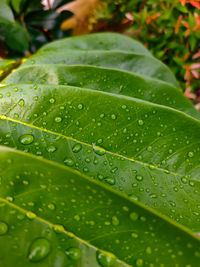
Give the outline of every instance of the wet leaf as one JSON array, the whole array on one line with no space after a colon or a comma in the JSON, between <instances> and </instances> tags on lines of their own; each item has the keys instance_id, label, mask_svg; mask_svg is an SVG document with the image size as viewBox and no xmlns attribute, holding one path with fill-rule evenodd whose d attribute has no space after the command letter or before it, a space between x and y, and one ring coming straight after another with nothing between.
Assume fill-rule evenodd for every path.
<instances>
[{"instance_id":1,"label":"wet leaf","mask_svg":"<svg viewBox=\"0 0 200 267\"><path fill-rule=\"evenodd\" d=\"M33 266L33 262L42 267L50 264L56 266L114 266L148 266L157 259L156 264L176 265L174 264L196 266L200 256L199 239L186 229L164 218L135 201L128 198L124 195L112 190L69 168L10 149L1 146L0 151L0 168L2 174L0 192L0 240L1 256L0 261L1 265L14 266ZM9 257L6 255L9 249Z\"/></svg>"}]
</instances>

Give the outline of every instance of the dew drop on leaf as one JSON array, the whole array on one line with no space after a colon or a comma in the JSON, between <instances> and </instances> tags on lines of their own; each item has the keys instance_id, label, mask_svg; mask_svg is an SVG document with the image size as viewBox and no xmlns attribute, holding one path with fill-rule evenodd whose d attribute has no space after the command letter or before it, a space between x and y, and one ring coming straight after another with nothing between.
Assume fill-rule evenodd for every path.
<instances>
[{"instance_id":1,"label":"dew drop on leaf","mask_svg":"<svg viewBox=\"0 0 200 267\"><path fill-rule=\"evenodd\" d=\"M136 262L136 266L140 267L143 266L144 262L143 259L137 259Z\"/></svg>"},{"instance_id":2,"label":"dew drop on leaf","mask_svg":"<svg viewBox=\"0 0 200 267\"><path fill-rule=\"evenodd\" d=\"M43 238L37 238L32 244L29 251L28 258L29 260L33 262L37 262L43 260L49 254L50 250L50 245L49 241Z\"/></svg>"},{"instance_id":3,"label":"dew drop on leaf","mask_svg":"<svg viewBox=\"0 0 200 267\"><path fill-rule=\"evenodd\" d=\"M193 152L189 152L188 155L191 159L194 155L194 153Z\"/></svg>"},{"instance_id":4,"label":"dew drop on leaf","mask_svg":"<svg viewBox=\"0 0 200 267\"><path fill-rule=\"evenodd\" d=\"M81 257L81 250L78 248L69 248L69 249L65 251L66 255L72 260L79 260Z\"/></svg>"},{"instance_id":5,"label":"dew drop on leaf","mask_svg":"<svg viewBox=\"0 0 200 267\"><path fill-rule=\"evenodd\" d=\"M51 210L55 210L55 205L53 203L49 203L51 204L48 204L48 208Z\"/></svg>"},{"instance_id":6,"label":"dew drop on leaf","mask_svg":"<svg viewBox=\"0 0 200 267\"><path fill-rule=\"evenodd\" d=\"M22 135L19 139L19 140L22 144L27 145L31 144L34 140L34 136L30 134L24 134L26 135Z\"/></svg>"},{"instance_id":7,"label":"dew drop on leaf","mask_svg":"<svg viewBox=\"0 0 200 267\"><path fill-rule=\"evenodd\" d=\"M22 99L20 99L18 103L19 106L23 107L24 105L24 100Z\"/></svg>"},{"instance_id":8,"label":"dew drop on leaf","mask_svg":"<svg viewBox=\"0 0 200 267\"><path fill-rule=\"evenodd\" d=\"M142 120L138 120L138 123L141 127L144 123L144 121Z\"/></svg>"},{"instance_id":9,"label":"dew drop on leaf","mask_svg":"<svg viewBox=\"0 0 200 267\"><path fill-rule=\"evenodd\" d=\"M72 149L72 150L74 153L78 153L80 150L81 152L82 146L81 144L75 144Z\"/></svg>"},{"instance_id":10,"label":"dew drop on leaf","mask_svg":"<svg viewBox=\"0 0 200 267\"><path fill-rule=\"evenodd\" d=\"M8 226L5 222L1 221L0 222L0 236L3 235L5 235L8 231Z\"/></svg>"},{"instance_id":11,"label":"dew drop on leaf","mask_svg":"<svg viewBox=\"0 0 200 267\"><path fill-rule=\"evenodd\" d=\"M112 266L114 265L116 261L116 257L111 253L99 251L97 251L96 256L97 260L100 265L100 266L107 267Z\"/></svg>"},{"instance_id":12,"label":"dew drop on leaf","mask_svg":"<svg viewBox=\"0 0 200 267\"><path fill-rule=\"evenodd\" d=\"M70 167L72 167L75 163L73 159L69 158L65 158L64 163L66 165Z\"/></svg>"},{"instance_id":13,"label":"dew drop on leaf","mask_svg":"<svg viewBox=\"0 0 200 267\"><path fill-rule=\"evenodd\" d=\"M114 185L116 181L115 182L115 178L111 177L105 177L104 180L105 182L111 185Z\"/></svg>"},{"instance_id":14,"label":"dew drop on leaf","mask_svg":"<svg viewBox=\"0 0 200 267\"><path fill-rule=\"evenodd\" d=\"M114 226L118 226L119 224L119 219L115 216L113 216L112 219L112 225Z\"/></svg>"},{"instance_id":15,"label":"dew drop on leaf","mask_svg":"<svg viewBox=\"0 0 200 267\"><path fill-rule=\"evenodd\" d=\"M55 103L55 99L54 98L50 98L49 102L52 104Z\"/></svg>"},{"instance_id":16,"label":"dew drop on leaf","mask_svg":"<svg viewBox=\"0 0 200 267\"><path fill-rule=\"evenodd\" d=\"M136 178L136 180L141 181L143 180L143 177L139 175L137 175Z\"/></svg>"},{"instance_id":17,"label":"dew drop on leaf","mask_svg":"<svg viewBox=\"0 0 200 267\"><path fill-rule=\"evenodd\" d=\"M62 119L61 117L55 117L55 122L59 123L63 120Z\"/></svg>"},{"instance_id":18,"label":"dew drop on leaf","mask_svg":"<svg viewBox=\"0 0 200 267\"><path fill-rule=\"evenodd\" d=\"M131 212L129 216L132 221L136 221L138 218L139 217L137 213L133 212L132 213Z\"/></svg>"},{"instance_id":19,"label":"dew drop on leaf","mask_svg":"<svg viewBox=\"0 0 200 267\"><path fill-rule=\"evenodd\" d=\"M96 154L100 156L104 155L105 154L105 150L104 149L97 146L94 146L93 149Z\"/></svg>"},{"instance_id":20,"label":"dew drop on leaf","mask_svg":"<svg viewBox=\"0 0 200 267\"><path fill-rule=\"evenodd\" d=\"M78 106L78 109L81 110L83 109L83 104L80 103Z\"/></svg>"},{"instance_id":21,"label":"dew drop on leaf","mask_svg":"<svg viewBox=\"0 0 200 267\"><path fill-rule=\"evenodd\" d=\"M56 147L52 145L48 147L47 146L47 151L50 153L52 153L56 151Z\"/></svg>"}]
</instances>

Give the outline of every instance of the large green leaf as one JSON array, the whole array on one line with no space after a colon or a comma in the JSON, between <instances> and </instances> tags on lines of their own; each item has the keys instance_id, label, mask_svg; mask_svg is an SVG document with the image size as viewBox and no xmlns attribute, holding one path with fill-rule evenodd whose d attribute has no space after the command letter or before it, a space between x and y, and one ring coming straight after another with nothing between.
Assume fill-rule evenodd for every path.
<instances>
[{"instance_id":1,"label":"large green leaf","mask_svg":"<svg viewBox=\"0 0 200 267\"><path fill-rule=\"evenodd\" d=\"M63 49L86 50L115 50L130 51L136 53L143 54L151 56L151 53L139 42L133 39L123 35L116 33L98 33L94 34L65 38L61 40L55 41L48 44L47 44L40 49L40 51L51 51Z\"/></svg>"},{"instance_id":2,"label":"large green leaf","mask_svg":"<svg viewBox=\"0 0 200 267\"><path fill-rule=\"evenodd\" d=\"M31 266L36 265L41 267L52 266L64 267L69 266L114 266L156 266L164 266L198 266L200 255L200 240L188 230L145 208L139 203L129 199L125 196L99 184L81 174L63 166L16 151L1 146L0 151L1 184L0 189L0 245L1 253L0 262L1 266Z\"/></svg>"},{"instance_id":3,"label":"large green leaf","mask_svg":"<svg viewBox=\"0 0 200 267\"><path fill-rule=\"evenodd\" d=\"M18 120L5 119L3 115L0 127L1 131L1 143L22 150L36 154L72 167L86 173L90 176L103 182L111 185L116 189L124 192L132 197L189 227L196 232L200 232L199 207L199 161L200 155L199 144L200 122L195 119L175 110L136 99L97 91L66 86L37 85L22 85L17 86L6 86L1 88L0 113ZM20 121L37 126L23 125ZM38 129L37 127L48 129L46 130ZM95 146L102 146L101 150ZM74 142L80 143L76 146ZM184 133L187 128L187 135Z\"/></svg>"},{"instance_id":4,"label":"large green leaf","mask_svg":"<svg viewBox=\"0 0 200 267\"><path fill-rule=\"evenodd\" d=\"M87 51L65 50L57 51L42 51L37 53L29 58L22 66L38 64L60 64L73 65L75 64L100 66L110 68L114 68L133 72L162 80L174 85L177 86L177 82L174 76L170 70L161 62L155 58L144 55L131 53L120 51L101 51L95 50Z\"/></svg>"},{"instance_id":5,"label":"large green leaf","mask_svg":"<svg viewBox=\"0 0 200 267\"><path fill-rule=\"evenodd\" d=\"M111 69L109 69L91 66L74 66L58 65L49 64L48 66L44 64L45 65L38 65L22 67L15 71L2 82L6 84L27 83L47 84L64 85L68 85L104 91L111 93L119 94L134 97L174 108L184 112L196 118L200 119L200 114L189 101L189 100L185 98L180 90L173 86L156 79L150 78L133 73Z\"/></svg>"}]
</instances>

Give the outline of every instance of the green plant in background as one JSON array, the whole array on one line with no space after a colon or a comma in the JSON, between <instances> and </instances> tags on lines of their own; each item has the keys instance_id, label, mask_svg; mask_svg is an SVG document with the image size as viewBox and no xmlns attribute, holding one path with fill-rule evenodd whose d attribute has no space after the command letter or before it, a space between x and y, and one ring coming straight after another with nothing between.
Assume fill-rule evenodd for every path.
<instances>
[{"instance_id":1,"label":"green plant in background","mask_svg":"<svg viewBox=\"0 0 200 267\"><path fill-rule=\"evenodd\" d=\"M29 0L0 0L0 43L1 47L0 52L0 56L5 57L22 57L25 53L30 52L34 52L42 45L52 40L60 38L69 34L69 33L64 32L60 29L60 25L63 19L72 16L71 12L67 11L64 11L60 13L56 13L56 9L65 3L70 1L64 0L65 1L60 0L54 1L53 7L49 7L49 10L44 10L41 0L27 1Z\"/></svg>"},{"instance_id":2,"label":"green plant in background","mask_svg":"<svg viewBox=\"0 0 200 267\"><path fill-rule=\"evenodd\" d=\"M101 28L105 30L112 28L116 31L120 31L120 29L123 25L123 32L126 28L128 34L142 41L158 59L162 60L170 67L181 83L182 87L186 89L186 96L190 98L195 99L198 104L199 101L200 89L199 74L200 64L199 60L200 56L200 2L197 0L193 1L175 0L161 0L163 1L153 0L144 1L138 0L129 1L119 0L114 1L106 0L100 0L104 5L97 8L96 15L95 24L99 24Z\"/></svg>"},{"instance_id":3,"label":"green plant in background","mask_svg":"<svg viewBox=\"0 0 200 267\"><path fill-rule=\"evenodd\" d=\"M200 127L199 114L194 107L183 95L171 71L163 64L151 55L145 47L133 39L114 33L101 33L69 38L47 44L3 80L0 92L0 171L0 248L1 252L0 265L9 267L36 266L45 267L84 266L114 266L198 266L200 257L200 240L198 236L200 229L200 190L199 175L200 143L199 139Z\"/></svg>"}]
</instances>

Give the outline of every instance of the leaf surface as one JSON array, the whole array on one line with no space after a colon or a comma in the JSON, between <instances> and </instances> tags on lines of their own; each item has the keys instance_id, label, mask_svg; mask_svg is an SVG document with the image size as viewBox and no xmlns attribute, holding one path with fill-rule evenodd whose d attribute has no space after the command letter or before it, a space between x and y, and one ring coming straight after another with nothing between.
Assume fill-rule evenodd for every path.
<instances>
[{"instance_id":1,"label":"leaf surface","mask_svg":"<svg viewBox=\"0 0 200 267\"><path fill-rule=\"evenodd\" d=\"M56 64L77 65L75 64L84 65L91 65L124 70L137 73L138 74L156 78L163 81L167 82L177 87L177 82L174 76L169 68L161 62L155 58L144 55L131 53L120 51L109 51L93 50L89 51L65 50L58 50L56 51L43 51L39 52L27 59L21 66L24 66L38 64Z\"/></svg>"},{"instance_id":2,"label":"leaf surface","mask_svg":"<svg viewBox=\"0 0 200 267\"><path fill-rule=\"evenodd\" d=\"M10 74L2 83L7 84L26 83L43 84L67 85L98 90L128 96L141 99L158 104L168 106L184 112L196 118L200 119L200 114L189 101L189 100L185 98L181 91L175 87L159 80L150 78L133 73L111 69L109 69L91 66L75 66L57 65L49 64L48 66L44 64L45 65L38 65L22 67Z\"/></svg>"},{"instance_id":3,"label":"leaf surface","mask_svg":"<svg viewBox=\"0 0 200 267\"><path fill-rule=\"evenodd\" d=\"M1 106L1 113L15 120L2 117L1 128L1 144L6 145L50 159L74 168L92 177L110 185L143 203L158 210L168 216L191 228L195 232L200 232L199 207L199 160L200 156L199 145L200 122L191 117L172 109L131 98L118 96L96 91L66 86L59 86L41 85L37 87L32 85L20 85L19 87L7 86L0 89L3 96ZM184 128L188 129L185 136ZM20 123L21 121L27 124Z\"/></svg>"},{"instance_id":4,"label":"leaf surface","mask_svg":"<svg viewBox=\"0 0 200 267\"><path fill-rule=\"evenodd\" d=\"M123 35L116 33L94 33L96 34L92 34L66 38L52 42L48 44L47 44L40 49L40 51L57 51L62 49L87 50L115 50L130 51L132 52L146 55L151 56L151 53L139 42L133 39Z\"/></svg>"},{"instance_id":5,"label":"leaf surface","mask_svg":"<svg viewBox=\"0 0 200 267\"><path fill-rule=\"evenodd\" d=\"M0 244L1 252L0 262L2 266L33 266L34 261L39 267L54 266L114 266L148 266L156 260L157 264L184 265L197 266L200 255L200 240L186 229L147 209L138 203L111 189L95 182L88 177L63 166L16 151L1 146L0 153L1 184L0 195L1 240ZM7 255L9 250L9 258Z\"/></svg>"}]
</instances>

